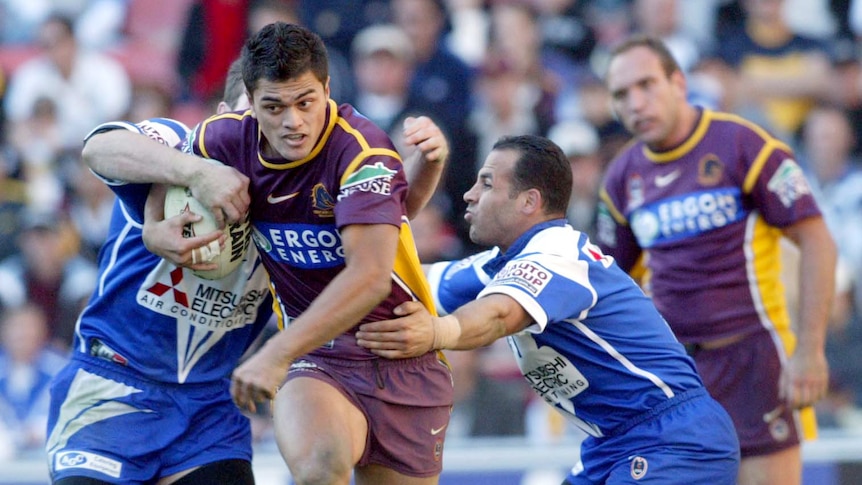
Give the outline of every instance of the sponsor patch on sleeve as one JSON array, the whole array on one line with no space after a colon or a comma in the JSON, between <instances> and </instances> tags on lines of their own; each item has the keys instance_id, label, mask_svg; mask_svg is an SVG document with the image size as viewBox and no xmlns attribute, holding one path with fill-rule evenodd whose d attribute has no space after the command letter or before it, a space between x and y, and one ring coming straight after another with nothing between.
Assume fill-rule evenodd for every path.
<instances>
[{"instance_id":1,"label":"sponsor patch on sleeve","mask_svg":"<svg viewBox=\"0 0 862 485\"><path fill-rule=\"evenodd\" d=\"M540 265L530 261L518 261L516 260L508 263L494 278L488 287L501 285L514 286L521 288L533 297L537 297L547 285L550 281L552 277L552 273Z\"/></svg>"},{"instance_id":2,"label":"sponsor patch on sleeve","mask_svg":"<svg viewBox=\"0 0 862 485\"><path fill-rule=\"evenodd\" d=\"M802 170L794 160L788 158L783 161L768 182L767 186L768 190L774 193L785 207L789 207L798 199L811 192Z\"/></svg>"}]
</instances>

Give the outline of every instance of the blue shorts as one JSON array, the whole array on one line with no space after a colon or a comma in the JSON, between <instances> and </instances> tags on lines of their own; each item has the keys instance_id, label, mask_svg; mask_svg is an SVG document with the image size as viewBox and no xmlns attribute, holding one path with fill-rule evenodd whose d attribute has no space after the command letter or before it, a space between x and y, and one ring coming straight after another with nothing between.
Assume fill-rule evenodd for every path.
<instances>
[{"instance_id":1,"label":"blue shorts","mask_svg":"<svg viewBox=\"0 0 862 485\"><path fill-rule=\"evenodd\" d=\"M690 485L695 484L732 485L736 483L740 458L738 441L731 419L721 406L702 389L696 389L677 396L664 406L649 413L644 420L616 435L602 438L588 438L583 443L581 452L582 466L575 467L565 481L569 485L618 484L633 484Z\"/></svg>"},{"instance_id":2,"label":"blue shorts","mask_svg":"<svg viewBox=\"0 0 862 485\"><path fill-rule=\"evenodd\" d=\"M228 380L213 384L164 384L140 378L127 368L93 357L76 353L70 363L59 372L52 384L47 446L50 473L53 481L72 476L88 477L113 483L138 483L149 482L191 468L229 459L252 460L252 444L250 424L231 400Z\"/></svg>"}]
</instances>

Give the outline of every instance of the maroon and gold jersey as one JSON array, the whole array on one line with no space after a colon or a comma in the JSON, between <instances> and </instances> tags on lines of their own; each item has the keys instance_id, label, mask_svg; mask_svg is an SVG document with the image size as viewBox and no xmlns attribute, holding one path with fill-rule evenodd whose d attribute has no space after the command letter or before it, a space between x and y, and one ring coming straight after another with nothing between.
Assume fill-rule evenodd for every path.
<instances>
[{"instance_id":1,"label":"maroon and gold jersey","mask_svg":"<svg viewBox=\"0 0 862 485\"><path fill-rule=\"evenodd\" d=\"M603 250L614 257L624 269L631 270L642 255L645 266L645 287L679 339L685 343L695 343L765 329L777 332L789 349L794 348L780 275L780 229L808 217L821 215L808 185L788 146L758 126L734 115L704 110L691 135L676 148L661 153L653 152L642 143L633 143L609 167L601 196L598 240Z\"/></svg>"},{"instance_id":2,"label":"maroon and gold jersey","mask_svg":"<svg viewBox=\"0 0 862 485\"><path fill-rule=\"evenodd\" d=\"M338 106L330 99L324 131L307 158L295 161L266 157L260 152L262 134L250 111L227 113L208 118L195 129L187 141L186 150L203 157L216 159L234 167L250 178L251 214L253 237L274 287L277 309L287 323L299 316L345 266L345 255L339 229L352 224L389 224L400 228L400 239L392 279L392 290L389 296L359 323L391 318L393 307L407 300L421 300L429 310L434 311L427 282L423 275L405 213L406 181L400 157L386 133L347 104ZM355 327L317 351L349 359L370 359L376 356L355 344Z\"/></svg>"}]
</instances>

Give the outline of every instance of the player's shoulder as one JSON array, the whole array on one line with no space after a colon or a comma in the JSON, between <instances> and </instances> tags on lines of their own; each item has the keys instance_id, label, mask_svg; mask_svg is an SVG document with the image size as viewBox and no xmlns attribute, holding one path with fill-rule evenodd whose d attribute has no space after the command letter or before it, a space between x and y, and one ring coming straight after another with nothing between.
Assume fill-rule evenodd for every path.
<instances>
[{"instance_id":1,"label":"player's shoulder","mask_svg":"<svg viewBox=\"0 0 862 485\"><path fill-rule=\"evenodd\" d=\"M380 147L384 147L388 148L392 147L392 143L388 133L348 103L345 103L337 106L337 117L334 124L333 136L345 141L359 144L359 146Z\"/></svg>"},{"instance_id":2,"label":"player's shoulder","mask_svg":"<svg viewBox=\"0 0 862 485\"><path fill-rule=\"evenodd\" d=\"M162 117L156 117L137 122L125 121L111 121L100 124L90 131L85 137L84 141L85 143L95 135L115 130L124 130L145 135L163 144L173 147L177 147L185 138L190 129L182 122L174 119Z\"/></svg>"}]
</instances>

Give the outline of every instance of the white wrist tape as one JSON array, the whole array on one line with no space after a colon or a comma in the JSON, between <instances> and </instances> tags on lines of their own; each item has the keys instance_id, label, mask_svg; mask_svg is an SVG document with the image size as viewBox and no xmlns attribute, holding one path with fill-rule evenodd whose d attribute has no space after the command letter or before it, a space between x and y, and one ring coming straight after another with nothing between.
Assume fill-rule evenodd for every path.
<instances>
[{"instance_id":1,"label":"white wrist tape","mask_svg":"<svg viewBox=\"0 0 862 485\"><path fill-rule=\"evenodd\" d=\"M443 317L435 318L432 320L434 333L433 344L433 349L438 350L454 347L457 343L461 334L461 328L459 320L453 315L448 315Z\"/></svg>"}]
</instances>

